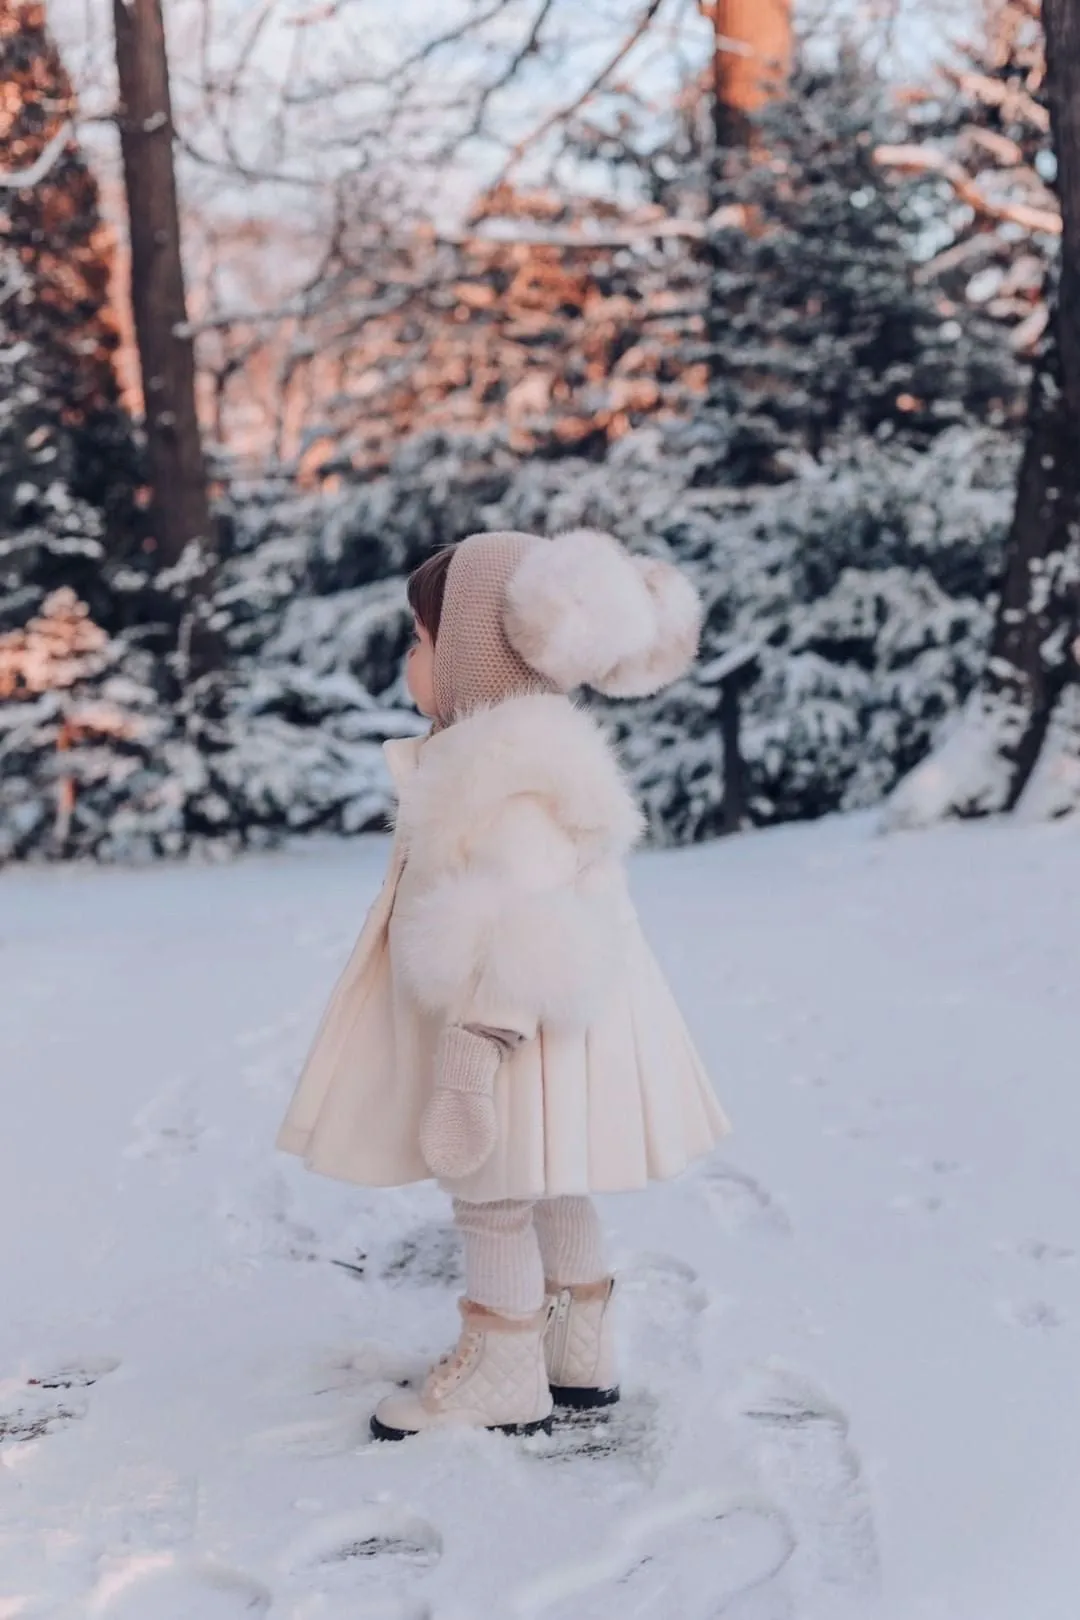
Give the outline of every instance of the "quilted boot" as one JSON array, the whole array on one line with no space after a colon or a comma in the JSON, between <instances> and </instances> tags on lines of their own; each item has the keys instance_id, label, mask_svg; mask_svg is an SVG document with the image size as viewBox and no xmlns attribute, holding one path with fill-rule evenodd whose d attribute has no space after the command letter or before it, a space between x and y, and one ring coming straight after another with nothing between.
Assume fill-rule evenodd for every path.
<instances>
[{"instance_id":1,"label":"quilted boot","mask_svg":"<svg viewBox=\"0 0 1080 1620\"><path fill-rule=\"evenodd\" d=\"M455 1426L498 1430L515 1435L551 1430L553 1405L544 1362L544 1331L547 1321L547 1308L526 1319L508 1318L466 1300L461 1303L462 1331L456 1348L433 1368L421 1390L400 1391L381 1401L371 1422L372 1435L378 1440L399 1440L429 1429Z\"/></svg>"},{"instance_id":2,"label":"quilted boot","mask_svg":"<svg viewBox=\"0 0 1080 1620\"><path fill-rule=\"evenodd\" d=\"M611 1302L615 1280L609 1277L592 1284L564 1287L548 1282L550 1316L545 1341L545 1354L550 1386L555 1405L582 1410L611 1406L621 1398L616 1373Z\"/></svg>"}]
</instances>

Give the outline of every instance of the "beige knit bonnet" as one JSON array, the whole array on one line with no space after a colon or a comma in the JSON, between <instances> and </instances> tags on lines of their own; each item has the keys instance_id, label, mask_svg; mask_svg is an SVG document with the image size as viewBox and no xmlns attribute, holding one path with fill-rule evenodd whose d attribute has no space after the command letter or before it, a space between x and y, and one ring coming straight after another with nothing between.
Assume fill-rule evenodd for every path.
<instances>
[{"instance_id":1,"label":"beige knit bonnet","mask_svg":"<svg viewBox=\"0 0 1080 1620\"><path fill-rule=\"evenodd\" d=\"M696 656L702 612L695 589L673 565L655 557L632 555L612 536L595 530L574 530L549 540L513 530L473 535L458 544L448 568L434 661L434 683L439 725L447 725L476 709L529 693L568 693L584 685L614 697L644 696L659 690L683 674Z\"/></svg>"}]
</instances>

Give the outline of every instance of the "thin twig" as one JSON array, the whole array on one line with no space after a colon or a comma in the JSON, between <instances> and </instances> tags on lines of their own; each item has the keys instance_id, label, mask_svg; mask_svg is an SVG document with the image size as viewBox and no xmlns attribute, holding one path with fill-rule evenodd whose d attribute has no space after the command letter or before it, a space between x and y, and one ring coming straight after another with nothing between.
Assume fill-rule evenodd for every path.
<instances>
[{"instance_id":1,"label":"thin twig","mask_svg":"<svg viewBox=\"0 0 1080 1620\"><path fill-rule=\"evenodd\" d=\"M543 28L558 0L543 0L524 43L509 59L503 71L482 90L477 101L470 127L464 139L476 138L483 131L489 106L493 98L514 81L524 64L539 52Z\"/></svg>"},{"instance_id":2,"label":"thin twig","mask_svg":"<svg viewBox=\"0 0 1080 1620\"><path fill-rule=\"evenodd\" d=\"M570 120L601 89L648 31L663 5L665 0L649 0L644 10L633 28L613 54L580 94L569 103L557 109L542 121L532 132L517 143L511 152L496 183L504 181L526 152L560 124Z\"/></svg>"}]
</instances>

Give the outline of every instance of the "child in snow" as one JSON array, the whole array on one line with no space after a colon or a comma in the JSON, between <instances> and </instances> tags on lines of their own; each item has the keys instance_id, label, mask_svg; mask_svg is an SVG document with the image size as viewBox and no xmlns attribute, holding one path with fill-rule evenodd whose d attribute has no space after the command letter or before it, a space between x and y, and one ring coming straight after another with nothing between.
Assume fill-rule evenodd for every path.
<instances>
[{"instance_id":1,"label":"child in snow","mask_svg":"<svg viewBox=\"0 0 1080 1620\"><path fill-rule=\"evenodd\" d=\"M365 1185L400 1185L436 1176L450 1192L465 1251L466 1289L458 1348L435 1367L422 1387L385 1398L371 1422L376 1438L399 1439L435 1427L460 1424L525 1433L550 1427L554 1406L601 1407L618 1400L611 1317L612 1290L593 1193L634 1189L678 1173L718 1142L728 1129L667 985L643 938L626 886L623 864L641 829L641 817L601 731L567 696L581 686L624 697L654 693L686 671L696 653L701 614L695 592L671 564L629 554L610 535L578 530L550 540L512 532L476 535L428 559L408 581L417 636L408 663L409 692L434 727L426 739L389 742L384 749L399 797L396 839L388 877L325 1015L278 1142L316 1172Z\"/></svg>"}]
</instances>

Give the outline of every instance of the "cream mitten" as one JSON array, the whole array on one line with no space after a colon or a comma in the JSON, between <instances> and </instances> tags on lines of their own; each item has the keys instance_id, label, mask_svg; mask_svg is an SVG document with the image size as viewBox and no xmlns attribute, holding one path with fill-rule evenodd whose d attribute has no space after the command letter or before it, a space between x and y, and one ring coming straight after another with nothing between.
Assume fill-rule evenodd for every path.
<instances>
[{"instance_id":1,"label":"cream mitten","mask_svg":"<svg viewBox=\"0 0 1080 1620\"><path fill-rule=\"evenodd\" d=\"M452 1024L442 1034L436 1054L435 1089L421 1120L420 1145L425 1162L435 1176L452 1182L474 1173L485 1164L495 1147L498 1136L493 1083L504 1056L504 1046L494 1037Z\"/></svg>"}]
</instances>

